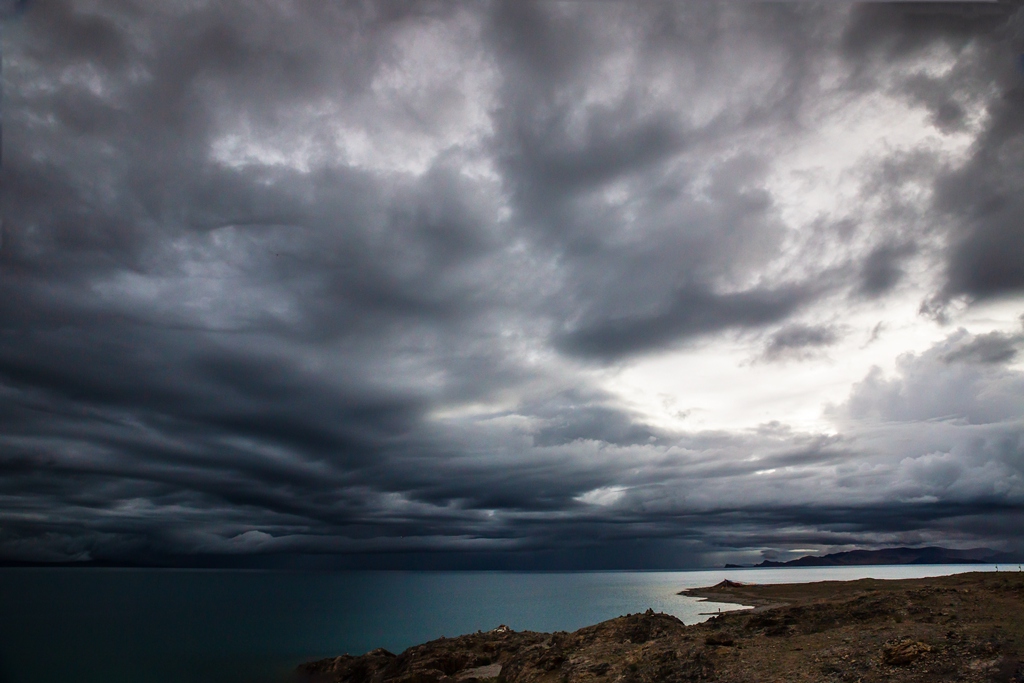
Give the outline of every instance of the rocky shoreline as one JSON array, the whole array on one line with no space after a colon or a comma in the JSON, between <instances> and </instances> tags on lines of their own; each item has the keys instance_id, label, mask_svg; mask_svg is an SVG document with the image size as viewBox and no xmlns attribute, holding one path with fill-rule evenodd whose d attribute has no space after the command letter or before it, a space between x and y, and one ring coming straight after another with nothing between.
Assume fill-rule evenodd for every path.
<instances>
[{"instance_id":1,"label":"rocky shoreline","mask_svg":"<svg viewBox=\"0 0 1024 683\"><path fill-rule=\"evenodd\" d=\"M515 632L503 626L488 632L436 640L410 648L398 655L379 649L358 657L348 655L301 664L296 673L297 680L317 683L598 683L831 681L854 683L961 681L973 683L1023 683L1024 677L1024 573L964 573L946 577L885 581L872 579L801 584L751 585L728 582L682 593L753 608L720 614L701 624L687 626L673 616L651 612L620 617L570 633Z\"/></svg>"}]
</instances>

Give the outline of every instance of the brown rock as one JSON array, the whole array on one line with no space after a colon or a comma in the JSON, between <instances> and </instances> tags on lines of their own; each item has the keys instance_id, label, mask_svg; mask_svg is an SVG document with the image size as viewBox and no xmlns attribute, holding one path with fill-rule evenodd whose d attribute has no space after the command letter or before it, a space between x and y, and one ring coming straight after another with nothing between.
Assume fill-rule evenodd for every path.
<instances>
[{"instance_id":1,"label":"brown rock","mask_svg":"<svg viewBox=\"0 0 1024 683\"><path fill-rule=\"evenodd\" d=\"M734 646L734 640L726 634L720 633L715 633L705 637L705 644L711 646Z\"/></svg>"},{"instance_id":2,"label":"brown rock","mask_svg":"<svg viewBox=\"0 0 1024 683\"><path fill-rule=\"evenodd\" d=\"M883 664L894 666L904 666L912 663L926 653L931 652L931 647L924 643L919 641L901 641L896 643L887 644L883 647L882 658Z\"/></svg>"}]
</instances>

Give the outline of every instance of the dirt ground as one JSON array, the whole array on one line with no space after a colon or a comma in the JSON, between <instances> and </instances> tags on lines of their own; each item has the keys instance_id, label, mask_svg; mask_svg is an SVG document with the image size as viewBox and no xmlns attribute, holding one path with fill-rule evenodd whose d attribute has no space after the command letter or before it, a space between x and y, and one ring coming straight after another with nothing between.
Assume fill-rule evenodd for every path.
<instances>
[{"instance_id":1,"label":"dirt ground","mask_svg":"<svg viewBox=\"0 0 1024 683\"><path fill-rule=\"evenodd\" d=\"M490 632L432 641L396 655L380 649L359 657L344 656L305 664L296 673L298 680L339 683L622 683L828 681L855 683L960 681L983 683L1024 683L1024 574L1015 572L977 573L934 578L769 585L722 584L683 592L688 595L753 606L751 610L724 613L701 624L686 626L673 616L650 612L625 616L569 633L515 632L503 627Z\"/></svg>"}]
</instances>

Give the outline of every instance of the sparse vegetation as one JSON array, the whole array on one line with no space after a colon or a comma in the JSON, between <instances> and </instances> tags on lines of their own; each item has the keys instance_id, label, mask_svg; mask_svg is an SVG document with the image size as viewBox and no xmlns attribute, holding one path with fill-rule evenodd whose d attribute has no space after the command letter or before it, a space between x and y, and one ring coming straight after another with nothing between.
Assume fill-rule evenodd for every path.
<instances>
[{"instance_id":1,"label":"sparse vegetation","mask_svg":"<svg viewBox=\"0 0 1024 683\"><path fill-rule=\"evenodd\" d=\"M702 624L687 626L673 616L651 612L620 617L570 633L549 634L501 630L429 642L396 655L380 650L358 657L346 656L305 664L298 671L308 681L339 683L678 683L693 681L744 683L805 680L850 683L913 682L1024 683L1024 615L1024 574L974 573L935 578L893 581L868 580L780 585L746 585L731 583L686 592L720 601L754 605L753 610L724 613Z\"/></svg>"}]
</instances>

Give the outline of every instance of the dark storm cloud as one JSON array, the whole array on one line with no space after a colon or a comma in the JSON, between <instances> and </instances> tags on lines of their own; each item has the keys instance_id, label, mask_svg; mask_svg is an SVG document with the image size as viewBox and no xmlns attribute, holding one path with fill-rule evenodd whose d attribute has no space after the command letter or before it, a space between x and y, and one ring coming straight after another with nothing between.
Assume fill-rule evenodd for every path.
<instances>
[{"instance_id":1,"label":"dark storm cloud","mask_svg":"<svg viewBox=\"0 0 1024 683\"><path fill-rule=\"evenodd\" d=\"M962 62L947 78L925 85L920 95L939 119L953 126L962 118L963 105L950 97L977 103L981 93L995 93L984 102L985 118L966 163L939 178L936 187L936 206L953 225L943 297L962 295L983 299L1021 291L1024 286L1024 273L1019 256L1024 252L1024 224L1020 218L1024 210L1017 189L1024 182L1022 148L1024 136L1024 81L1014 66L1015 59L1024 47L1024 13L1019 4L1001 3L978 11L979 19L965 21L956 27L942 23L946 30L935 39L950 41L965 53Z\"/></svg>"},{"instance_id":2,"label":"dark storm cloud","mask_svg":"<svg viewBox=\"0 0 1024 683\"><path fill-rule=\"evenodd\" d=\"M854 8L851 18L844 31L842 47L846 57L861 59L866 53L884 59L903 59L932 47L937 42L946 43L959 50L980 36L984 37L1005 24L1007 16L1015 10L1013 2L985 4L956 2L944 3L929 2L920 4L902 3L865 3Z\"/></svg>"},{"instance_id":3,"label":"dark storm cloud","mask_svg":"<svg viewBox=\"0 0 1024 683\"><path fill-rule=\"evenodd\" d=\"M1020 291L1024 280L1020 257L1024 245L1018 187L1023 183L1021 149L1024 94L1024 81L1013 66L1024 45L1024 15L1018 2L984 3L869 3L855 9L845 30L843 45L845 56L858 67L860 87L879 87L878 75L894 65L911 64L938 49L957 56L952 68L939 76L911 68L896 77L895 92L926 109L937 128L947 134L963 132L981 115L968 159L938 175L934 180L936 221L950 228L945 284L937 299L938 304L960 294L981 300ZM883 244L864 265L862 291L871 296L885 291L899 279L898 260L904 255Z\"/></svg>"},{"instance_id":4,"label":"dark storm cloud","mask_svg":"<svg viewBox=\"0 0 1024 683\"><path fill-rule=\"evenodd\" d=\"M561 347L572 353L601 358L614 358L628 354L664 348L677 340L733 327L759 327L786 317L796 309L798 305L811 297L810 293L797 288L718 295L695 288L678 292L665 311L641 317L607 320L566 334L560 342Z\"/></svg>"},{"instance_id":5,"label":"dark storm cloud","mask_svg":"<svg viewBox=\"0 0 1024 683\"><path fill-rule=\"evenodd\" d=\"M553 339L566 354L609 360L673 347L694 336L776 322L821 294L821 282L778 282L727 293L716 292L720 279L738 280L779 251L784 230L771 197L764 189L767 153L722 149L722 132L727 130L784 135L792 129L791 106L802 94L807 67L804 46L788 42L792 32L813 25L822 18L816 10L754 8L749 15L728 6L654 5L639 9L613 4L581 12L579 7L541 3L505 3L495 17L493 31L505 62L501 89L507 104L497 118L501 158L517 215L533 230L533 240L557 256L567 280L561 289L566 298L550 304L564 323ZM763 85L735 93L729 107L711 100L708 120L689 120L677 97L662 100L650 94L642 78L618 84L580 69L602 59L610 47L606 27L617 20L631 26L623 45L643 73L663 73L682 90L691 89L696 99L705 83L728 83L745 64L724 49L734 35L743 35L751 58L761 57L779 67ZM632 196L628 204L609 200L606 194L624 186ZM677 68L681 61L691 61L697 70L692 77ZM692 30L702 22L718 28L710 34Z\"/></svg>"},{"instance_id":6,"label":"dark storm cloud","mask_svg":"<svg viewBox=\"0 0 1024 683\"><path fill-rule=\"evenodd\" d=\"M577 390L568 390L530 407L529 412L542 420L542 424L533 435L533 444L542 447L564 445L580 439L597 441L622 446L645 444L658 440L659 436L664 436L661 432L643 423L642 419L616 407L611 396L592 395L588 396Z\"/></svg>"},{"instance_id":7,"label":"dark storm cloud","mask_svg":"<svg viewBox=\"0 0 1024 683\"><path fill-rule=\"evenodd\" d=\"M861 266L861 279L859 290L862 294L871 297L877 297L889 291L897 284L903 275L900 262L915 252L911 245L903 245L883 244L873 249Z\"/></svg>"},{"instance_id":8,"label":"dark storm cloud","mask_svg":"<svg viewBox=\"0 0 1024 683\"><path fill-rule=\"evenodd\" d=\"M771 185L774 161L805 132L819 102L871 89L870 63L884 72L938 41L964 53L947 80L893 79L947 131L965 131L996 58L1000 19L912 22L890 8L656 3L255 3L243 13L218 3L156 8L128 3L35 2L4 27L3 241L0 256L0 557L42 560L182 561L181 557L336 555L367 564L397 556L418 567L441 555L512 566L655 566L765 545L879 543L947 534L965 519L963 536L999 540L1020 511L1020 377L1011 366L1020 338L1007 334L960 335L899 365L897 376L869 375L834 412L847 426L837 437L805 434L774 422L748 430L683 432L659 425L600 384L611 363L746 332L775 359L837 344L843 325L814 307L849 292L878 300L895 291L914 252L913 211L888 210L897 227L865 238L856 215L821 216L820 225L843 225L803 250ZM1018 104L1005 88L964 164L940 179L937 204L950 224L949 294L1012 291ZM893 158L876 176L894 192L934 172L931 157L913 172ZM861 239L852 257L829 250ZM838 47L852 68L834 66Z\"/></svg>"},{"instance_id":9,"label":"dark storm cloud","mask_svg":"<svg viewBox=\"0 0 1024 683\"><path fill-rule=\"evenodd\" d=\"M965 294L982 299L1021 291L1024 287L1024 269L1020 256L1024 251L1024 205L1016 189L1024 180L1021 170L1024 164L1024 83L1019 80L991 104L988 125L977 143L977 151L965 167L945 178L939 187L941 206L958 222L949 256L946 295Z\"/></svg>"}]
</instances>

